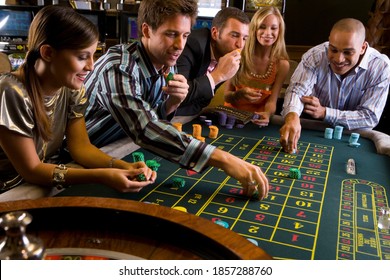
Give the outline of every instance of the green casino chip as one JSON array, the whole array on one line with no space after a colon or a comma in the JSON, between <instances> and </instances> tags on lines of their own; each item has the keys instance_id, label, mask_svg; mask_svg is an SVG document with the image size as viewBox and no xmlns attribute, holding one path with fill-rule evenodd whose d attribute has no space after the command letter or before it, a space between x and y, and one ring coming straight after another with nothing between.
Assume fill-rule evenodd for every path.
<instances>
[{"instance_id":1,"label":"green casino chip","mask_svg":"<svg viewBox=\"0 0 390 280\"><path fill-rule=\"evenodd\" d=\"M158 171L158 168L161 166L160 163L159 163L155 160L148 160L147 159L146 164L152 171Z\"/></svg>"},{"instance_id":2,"label":"green casino chip","mask_svg":"<svg viewBox=\"0 0 390 280\"><path fill-rule=\"evenodd\" d=\"M169 81L172 80L173 80L173 78L174 74L171 72L166 76L165 80L166 78L166 81L167 85Z\"/></svg>"},{"instance_id":3,"label":"green casino chip","mask_svg":"<svg viewBox=\"0 0 390 280\"><path fill-rule=\"evenodd\" d=\"M183 178L179 178L175 177L174 179L173 177L173 186L176 187L183 188L185 185L185 180Z\"/></svg>"},{"instance_id":4,"label":"green casino chip","mask_svg":"<svg viewBox=\"0 0 390 280\"><path fill-rule=\"evenodd\" d=\"M141 152L134 152L132 155L134 163L135 162L143 161L145 160L144 158L144 154Z\"/></svg>"},{"instance_id":5,"label":"green casino chip","mask_svg":"<svg viewBox=\"0 0 390 280\"><path fill-rule=\"evenodd\" d=\"M297 168L290 168L289 171L289 177L293 179L301 179L301 173L299 169Z\"/></svg>"}]
</instances>

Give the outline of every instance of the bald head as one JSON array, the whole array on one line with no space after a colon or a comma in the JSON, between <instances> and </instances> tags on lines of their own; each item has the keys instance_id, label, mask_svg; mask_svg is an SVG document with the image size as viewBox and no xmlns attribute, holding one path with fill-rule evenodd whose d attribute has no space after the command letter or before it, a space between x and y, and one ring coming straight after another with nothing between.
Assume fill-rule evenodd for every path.
<instances>
[{"instance_id":1,"label":"bald head","mask_svg":"<svg viewBox=\"0 0 390 280\"><path fill-rule=\"evenodd\" d=\"M368 46L368 45L365 41L365 27L361 22L355 19L347 18L339 21L334 25L330 33L329 39L328 58L331 68L336 74L342 75L346 74L357 66L363 56Z\"/></svg>"},{"instance_id":2,"label":"bald head","mask_svg":"<svg viewBox=\"0 0 390 280\"><path fill-rule=\"evenodd\" d=\"M344 18L346 19L342 19L335 23L331 31L331 33L335 32L339 32L352 33L356 34L356 38L358 38L359 42L359 43L363 43L365 40L365 28L361 21L351 18Z\"/></svg>"}]
</instances>

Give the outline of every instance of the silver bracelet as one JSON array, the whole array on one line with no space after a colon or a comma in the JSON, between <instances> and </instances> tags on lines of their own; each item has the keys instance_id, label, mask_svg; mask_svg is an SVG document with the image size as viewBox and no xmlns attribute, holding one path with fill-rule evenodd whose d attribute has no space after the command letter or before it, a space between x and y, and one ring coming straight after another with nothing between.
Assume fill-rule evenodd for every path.
<instances>
[{"instance_id":1,"label":"silver bracelet","mask_svg":"<svg viewBox=\"0 0 390 280\"><path fill-rule=\"evenodd\" d=\"M53 171L52 185L56 187L58 189L62 189L66 187L65 184L65 176L68 170L66 166L63 164L59 164L61 165L56 166Z\"/></svg>"}]
</instances>

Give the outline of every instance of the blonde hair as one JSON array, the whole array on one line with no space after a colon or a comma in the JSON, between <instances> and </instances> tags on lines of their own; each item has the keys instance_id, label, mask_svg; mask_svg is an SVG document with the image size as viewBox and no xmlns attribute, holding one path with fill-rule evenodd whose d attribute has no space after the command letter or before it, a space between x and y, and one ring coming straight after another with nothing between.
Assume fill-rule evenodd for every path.
<instances>
[{"instance_id":1,"label":"blonde hair","mask_svg":"<svg viewBox=\"0 0 390 280\"><path fill-rule=\"evenodd\" d=\"M252 58L254 56L256 44L258 44L257 37L257 32L259 28L267 16L271 15L275 15L278 19L279 23L279 33L278 37L276 41L272 46L271 53L271 61L288 60L289 58L286 49L285 38L284 40L285 32L285 24L282 16L278 8L273 6L270 6L259 9L254 15L251 20L249 27L249 36L246 42L243 50L241 54L241 64L240 68L237 73L232 80L232 84L235 85L237 84L239 80L241 75L248 76L250 72L254 72L254 64Z\"/></svg>"}]
</instances>

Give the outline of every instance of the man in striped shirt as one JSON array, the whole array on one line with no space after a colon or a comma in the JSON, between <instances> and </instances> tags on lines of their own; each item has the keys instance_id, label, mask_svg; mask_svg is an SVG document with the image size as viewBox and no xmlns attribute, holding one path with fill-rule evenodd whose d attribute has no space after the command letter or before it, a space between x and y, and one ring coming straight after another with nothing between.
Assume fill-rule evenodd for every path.
<instances>
[{"instance_id":1,"label":"man in striped shirt","mask_svg":"<svg viewBox=\"0 0 390 280\"><path fill-rule=\"evenodd\" d=\"M297 149L297 143L301 134L300 116L302 112L306 113L309 117L323 121L333 126L340 125L350 130L359 129L372 129L378 124L388 96L390 79L390 62L387 56L370 47L365 40L365 27L361 22L355 19L347 18L339 21L334 25L330 33L329 41L314 47L302 56L302 59L292 77L285 96L282 113L285 121L280 130L280 142L286 152L292 152Z\"/></svg>"},{"instance_id":2,"label":"man in striped shirt","mask_svg":"<svg viewBox=\"0 0 390 280\"><path fill-rule=\"evenodd\" d=\"M185 77L177 73L175 65L178 58L183 50L188 36L197 16L197 0L143 0L140 5L138 13L138 25L140 40L128 45L120 45L112 47L96 62L94 70L87 77L85 82L87 94L90 102L86 115L86 123L91 142L100 147L126 136L130 137L136 144L164 158L176 163L185 168L199 172L209 165L225 170L226 174L240 181L244 189L243 194L250 196L258 190L260 200L267 196L269 187L267 179L260 168L213 146L202 142L179 131L168 122L174 115L176 109L187 95L189 86ZM164 75L171 72L176 73L170 81L165 80Z\"/></svg>"}]
</instances>

